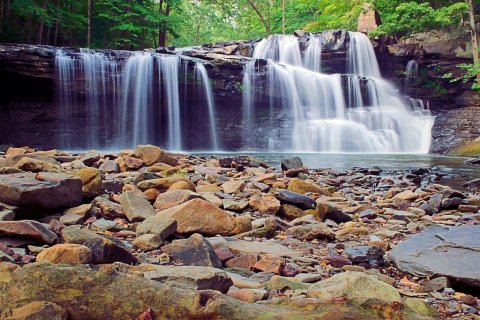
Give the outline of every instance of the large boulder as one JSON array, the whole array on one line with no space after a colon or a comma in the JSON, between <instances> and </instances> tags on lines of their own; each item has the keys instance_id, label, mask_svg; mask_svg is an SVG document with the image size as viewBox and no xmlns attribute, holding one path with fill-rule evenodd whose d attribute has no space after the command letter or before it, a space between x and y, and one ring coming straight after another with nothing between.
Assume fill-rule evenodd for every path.
<instances>
[{"instance_id":1,"label":"large boulder","mask_svg":"<svg viewBox=\"0 0 480 320\"><path fill-rule=\"evenodd\" d=\"M37 261L45 261L53 263L85 264L92 262L92 253L90 249L82 245L78 244L58 244L54 246L43 250L39 253L37 257Z\"/></svg>"},{"instance_id":2,"label":"large boulder","mask_svg":"<svg viewBox=\"0 0 480 320\"><path fill-rule=\"evenodd\" d=\"M177 233L184 235L195 233L199 233L205 235L233 235L245 232L252 229L250 218L248 215L244 216L235 217L227 212L222 210L210 202L200 199L194 199L182 204L156 213L163 217L172 219L177 221L178 226Z\"/></svg>"},{"instance_id":3,"label":"large boulder","mask_svg":"<svg viewBox=\"0 0 480 320\"><path fill-rule=\"evenodd\" d=\"M82 198L82 182L80 178L74 176L58 173L41 172L36 174L32 173L20 173L0 175L0 202L4 202L8 204L19 206L47 208L68 207L72 207L81 204Z\"/></svg>"},{"instance_id":4,"label":"large boulder","mask_svg":"<svg viewBox=\"0 0 480 320\"><path fill-rule=\"evenodd\" d=\"M473 287L480 288L480 270L478 266L480 263L480 226L477 225L454 227L450 229L444 228L434 228L428 229L406 241L402 242L395 247L392 252L392 259L399 269L410 274L423 277L438 275L449 277L453 284L460 284Z\"/></svg>"}]
</instances>

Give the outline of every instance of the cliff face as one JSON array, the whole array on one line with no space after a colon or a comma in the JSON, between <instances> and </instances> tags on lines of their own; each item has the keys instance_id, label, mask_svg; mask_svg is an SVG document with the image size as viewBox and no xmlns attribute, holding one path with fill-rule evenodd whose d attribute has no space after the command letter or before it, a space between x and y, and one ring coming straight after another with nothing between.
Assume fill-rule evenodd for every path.
<instances>
[{"instance_id":1,"label":"cliff face","mask_svg":"<svg viewBox=\"0 0 480 320\"><path fill-rule=\"evenodd\" d=\"M446 73L460 74L456 64L469 62L468 34L461 30L448 30L419 35L398 43L391 38L383 38L375 41L376 50L383 76L394 82L407 96L428 100L433 113L437 118L433 131L434 138L431 153L445 153L466 141L473 140L479 135L477 123L480 117L474 108L478 106L479 98L470 89L470 84L453 84L442 77ZM58 139L62 134L62 123L69 123L72 133L88 125L88 120L82 112L72 113L65 122L58 99L58 78L55 68L55 58L58 48L46 46L18 45L0 45L0 118L4 121L0 127L0 144L31 145L47 148L58 147ZM242 122L231 122L241 114L243 89L243 72L245 64L249 62L255 43L260 40L230 42L183 49L181 61L193 76L196 61L201 61L206 67L212 88L222 135L226 143L234 149L240 147L242 131ZM207 134L208 116L205 111L207 99L194 76L180 78L181 99L188 108L189 119L183 119L182 127L188 139L187 148L202 147L201 137ZM345 73L349 33L339 30L321 32L324 40L321 58L325 73ZM272 101L267 89L265 61L260 60L255 67L261 79L253 89L256 97L265 108L255 109L255 116L268 118L268 107ZM125 51L99 50L105 54L111 56L121 65L134 53ZM111 113L116 111L107 108L100 134L110 131L115 124ZM74 81L72 90L79 93L81 99L85 99L84 79L80 73ZM418 61L418 71L412 79L406 76L407 64L412 60ZM301 49L305 50L309 35L297 32ZM64 48L64 52L75 55L79 49ZM162 54L173 55L175 51L161 50ZM81 140L80 136L73 138Z\"/></svg>"}]
</instances>

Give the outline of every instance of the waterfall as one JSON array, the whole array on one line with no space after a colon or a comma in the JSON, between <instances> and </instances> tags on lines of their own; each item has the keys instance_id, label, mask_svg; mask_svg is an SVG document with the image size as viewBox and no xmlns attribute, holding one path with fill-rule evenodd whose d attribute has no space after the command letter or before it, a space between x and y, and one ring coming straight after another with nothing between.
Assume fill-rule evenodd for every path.
<instances>
[{"instance_id":1,"label":"waterfall","mask_svg":"<svg viewBox=\"0 0 480 320\"><path fill-rule=\"evenodd\" d=\"M374 153L397 152L427 153L430 147L433 119L428 110L418 112L406 104L396 88L381 78L379 68L372 45L365 34L349 31L349 42L347 46L347 75L320 73L322 42L317 36L310 35L302 60L300 46L291 36L274 35L260 41L255 48L253 58L260 59L267 59L270 102L270 114L273 106L285 110L284 122L289 123L290 132L281 136L280 140L285 141L284 150L300 152L370 152ZM245 66L243 87L250 92L243 92L243 117L249 136L255 136L251 128L268 127L277 136L276 128L258 120L252 119L251 113L261 106L250 91L261 81L261 75L255 73L254 63L250 62ZM272 148L271 137L266 133L256 143L263 141L264 147Z\"/></svg>"},{"instance_id":2,"label":"waterfall","mask_svg":"<svg viewBox=\"0 0 480 320\"><path fill-rule=\"evenodd\" d=\"M208 111L209 120L210 132L211 145L212 151L219 151L219 146L217 134L217 128L216 121L217 121L215 113L215 107L212 90L209 78L208 79L208 74L205 67L201 62L197 62L195 72L196 70L197 79L203 84L205 95L207 99Z\"/></svg>"},{"instance_id":3,"label":"waterfall","mask_svg":"<svg viewBox=\"0 0 480 320\"><path fill-rule=\"evenodd\" d=\"M407 64L405 74L404 87L404 91L408 90L410 86L414 83L418 75L418 71L419 65L417 60L409 60Z\"/></svg>"}]
</instances>

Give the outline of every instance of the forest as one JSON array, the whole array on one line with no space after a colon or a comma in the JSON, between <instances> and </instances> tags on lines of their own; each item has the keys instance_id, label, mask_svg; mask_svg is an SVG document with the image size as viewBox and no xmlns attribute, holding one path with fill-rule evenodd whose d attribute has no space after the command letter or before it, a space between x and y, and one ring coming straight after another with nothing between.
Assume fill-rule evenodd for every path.
<instances>
[{"instance_id":1,"label":"forest","mask_svg":"<svg viewBox=\"0 0 480 320\"><path fill-rule=\"evenodd\" d=\"M417 1L384 0L200 0L2 0L0 4L0 43L24 43L63 46L124 49L139 49L174 45L178 47L233 40L258 38L275 33L290 33L297 29L313 32L328 29L340 29L355 30L358 16L363 9L366 2L373 3L380 16L382 24L372 35L390 35L398 37L405 37L412 33L462 24L467 18L468 2L460 0Z\"/></svg>"}]
</instances>

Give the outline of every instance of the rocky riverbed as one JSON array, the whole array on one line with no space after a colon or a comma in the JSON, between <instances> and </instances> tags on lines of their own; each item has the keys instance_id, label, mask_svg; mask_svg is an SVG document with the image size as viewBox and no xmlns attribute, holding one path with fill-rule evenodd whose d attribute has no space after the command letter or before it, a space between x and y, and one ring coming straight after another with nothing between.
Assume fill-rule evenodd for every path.
<instances>
[{"instance_id":1,"label":"rocky riverbed","mask_svg":"<svg viewBox=\"0 0 480 320\"><path fill-rule=\"evenodd\" d=\"M10 148L0 159L0 319L404 319L478 319L480 280L480 213L480 180L465 181L467 189L460 191L432 182L432 176L426 168L384 173L381 168L355 168L345 171L306 168L300 158L285 159L279 168L270 167L260 160L248 156L208 157L168 153L155 146L146 145L114 154L92 151L78 155L55 150L41 151L25 148Z\"/></svg>"}]
</instances>

